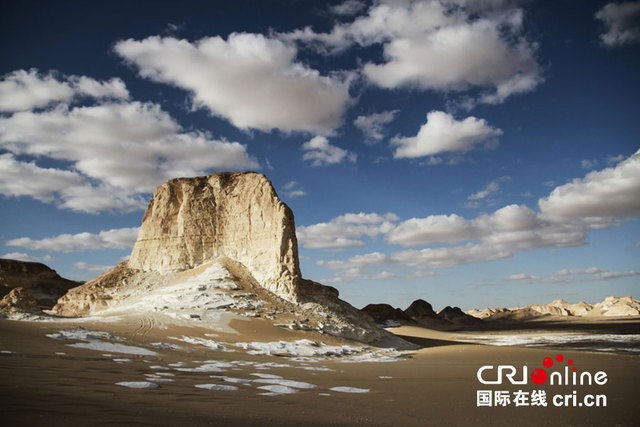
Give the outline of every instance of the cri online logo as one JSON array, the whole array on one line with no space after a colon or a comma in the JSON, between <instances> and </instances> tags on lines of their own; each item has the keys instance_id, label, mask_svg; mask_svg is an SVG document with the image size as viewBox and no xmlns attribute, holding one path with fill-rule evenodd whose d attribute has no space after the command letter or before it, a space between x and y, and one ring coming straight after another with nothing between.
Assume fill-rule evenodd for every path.
<instances>
[{"instance_id":1,"label":"cri online logo","mask_svg":"<svg viewBox=\"0 0 640 427\"><path fill-rule=\"evenodd\" d=\"M537 385L541 385L549 381L549 385L593 385L591 384L604 385L607 381L607 374L603 371L599 371L593 374L587 371L581 372L579 376L573 360L569 359L564 366L564 369L560 371L555 371L550 374L544 369L540 368L534 369L530 376L532 382ZM528 369L526 365L522 366L521 371L521 379L518 379L518 371L516 367L512 365L498 365L496 368L496 380L484 378L491 375L484 373L494 371L494 365L485 365L478 369L477 374L477 378L481 384L502 384L504 376L511 384L522 385L528 383ZM560 368L565 360L563 354L557 354L555 358L549 357L545 357L542 361L544 368L552 368L556 362ZM569 367L571 367L571 373Z\"/></svg>"}]
</instances>

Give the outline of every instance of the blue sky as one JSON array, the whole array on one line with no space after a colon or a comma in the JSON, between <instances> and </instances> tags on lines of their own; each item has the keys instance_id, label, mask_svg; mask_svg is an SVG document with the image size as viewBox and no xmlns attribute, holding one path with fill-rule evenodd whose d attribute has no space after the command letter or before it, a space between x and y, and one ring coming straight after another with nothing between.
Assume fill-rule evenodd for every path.
<instances>
[{"instance_id":1,"label":"blue sky","mask_svg":"<svg viewBox=\"0 0 640 427\"><path fill-rule=\"evenodd\" d=\"M201 175L225 170L255 170L266 174L296 217L303 276L338 288L343 298L359 307L375 301L403 307L421 297L438 308L455 304L465 309L549 302L553 299L597 301L608 295L640 297L640 121L640 48L640 2L574 1L547 2L492 0L338 2L290 1L182 2L4 2L0 9L0 256L45 262L65 277L87 280L123 260L129 253L146 206L156 186L173 177Z\"/></svg>"}]
</instances>

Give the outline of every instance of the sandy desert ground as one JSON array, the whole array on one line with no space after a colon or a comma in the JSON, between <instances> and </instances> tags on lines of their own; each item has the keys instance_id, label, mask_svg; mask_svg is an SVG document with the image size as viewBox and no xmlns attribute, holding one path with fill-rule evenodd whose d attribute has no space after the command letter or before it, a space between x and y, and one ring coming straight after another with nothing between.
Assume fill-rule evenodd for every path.
<instances>
[{"instance_id":1,"label":"sandy desert ground","mask_svg":"<svg viewBox=\"0 0 640 427\"><path fill-rule=\"evenodd\" d=\"M636 425L640 414L637 397L640 393L640 357L637 352L628 354L601 353L574 349L551 349L490 346L457 342L464 333L440 332L417 327L397 327L393 332L425 346L410 354L384 353L302 356L271 349L271 355L259 354L237 346L238 342L267 342L308 340L325 343L339 353L340 346L355 344L313 332L292 331L275 327L263 319L232 319L225 331L213 331L196 327L163 325L148 317L131 317L115 322L22 322L0 319L0 408L3 425L352 425L569 425L573 426ZM583 371L606 371L608 382L602 386L482 385L475 376L480 366L504 364L531 369L542 367L543 358L561 353ZM543 387L549 399L556 394L605 394L607 401L606 407L556 407L549 401L547 406L477 407L477 390L529 391ZM321 353L329 347L315 347L308 341L301 341L300 346L310 353ZM638 331L638 321L616 326L625 332ZM522 331L493 331L488 334L522 335L532 332L530 328ZM372 357L391 361L362 361ZM150 384L157 388L129 388ZM103 332L91 335L88 331Z\"/></svg>"}]
</instances>

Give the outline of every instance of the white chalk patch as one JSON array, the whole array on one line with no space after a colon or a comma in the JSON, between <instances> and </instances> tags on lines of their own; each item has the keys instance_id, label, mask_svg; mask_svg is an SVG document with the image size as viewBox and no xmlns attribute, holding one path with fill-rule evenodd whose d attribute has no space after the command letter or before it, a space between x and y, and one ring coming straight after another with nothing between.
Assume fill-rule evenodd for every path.
<instances>
[{"instance_id":1,"label":"white chalk patch","mask_svg":"<svg viewBox=\"0 0 640 427\"><path fill-rule=\"evenodd\" d=\"M75 348L80 348L101 351L108 351L125 354L142 355L153 356L159 353L139 347L101 341L90 341L90 342L67 344L67 346Z\"/></svg>"},{"instance_id":2,"label":"white chalk patch","mask_svg":"<svg viewBox=\"0 0 640 427\"><path fill-rule=\"evenodd\" d=\"M377 378L384 379L391 379L394 377L388 376L380 376Z\"/></svg>"},{"instance_id":3,"label":"white chalk patch","mask_svg":"<svg viewBox=\"0 0 640 427\"><path fill-rule=\"evenodd\" d=\"M252 382L252 380L232 377L213 375L209 376L212 378L218 378L223 380L227 382L233 383L248 384Z\"/></svg>"},{"instance_id":4,"label":"white chalk patch","mask_svg":"<svg viewBox=\"0 0 640 427\"><path fill-rule=\"evenodd\" d=\"M329 389L336 392L349 393L367 393L371 390L370 389L366 389L353 387L334 387Z\"/></svg>"},{"instance_id":5,"label":"white chalk patch","mask_svg":"<svg viewBox=\"0 0 640 427\"><path fill-rule=\"evenodd\" d=\"M197 388L221 391L233 391L238 390L238 387L230 385L210 384L199 384L194 386Z\"/></svg>"},{"instance_id":6,"label":"white chalk patch","mask_svg":"<svg viewBox=\"0 0 640 427\"><path fill-rule=\"evenodd\" d=\"M151 343L150 345L155 348L159 349L163 349L176 351L180 351L182 348L179 346L175 344L169 343L158 342L156 343Z\"/></svg>"},{"instance_id":7,"label":"white chalk patch","mask_svg":"<svg viewBox=\"0 0 640 427\"><path fill-rule=\"evenodd\" d=\"M260 379L252 380L257 383L263 383L279 385L299 389L306 389L315 388L316 385L304 382L284 379L277 379L264 378Z\"/></svg>"},{"instance_id":8,"label":"white chalk patch","mask_svg":"<svg viewBox=\"0 0 640 427\"><path fill-rule=\"evenodd\" d=\"M1 349L0 354L15 354L15 352L14 351L6 350L2 350Z\"/></svg>"},{"instance_id":9,"label":"white chalk patch","mask_svg":"<svg viewBox=\"0 0 640 427\"><path fill-rule=\"evenodd\" d=\"M55 352L55 355L66 355L66 353L64 352Z\"/></svg>"},{"instance_id":10,"label":"white chalk patch","mask_svg":"<svg viewBox=\"0 0 640 427\"><path fill-rule=\"evenodd\" d=\"M290 394L297 393L298 389L286 386L280 385L267 385L263 386L259 386L258 389L265 390L269 393L260 393L266 395L275 395Z\"/></svg>"},{"instance_id":11,"label":"white chalk patch","mask_svg":"<svg viewBox=\"0 0 640 427\"><path fill-rule=\"evenodd\" d=\"M184 362L175 362L177 363L172 363L168 364L168 366L173 367L182 367L186 366L186 363Z\"/></svg>"},{"instance_id":12,"label":"white chalk patch","mask_svg":"<svg viewBox=\"0 0 640 427\"><path fill-rule=\"evenodd\" d=\"M111 360L115 361L113 362L124 363L132 363L133 361L132 359L124 358L116 358Z\"/></svg>"},{"instance_id":13,"label":"white chalk patch","mask_svg":"<svg viewBox=\"0 0 640 427\"><path fill-rule=\"evenodd\" d=\"M120 337L114 336L106 332L94 331L90 331L83 328L75 328L77 329L59 331L58 333L46 334L46 336L53 339L62 340L73 340L84 341L101 340L124 341L124 339Z\"/></svg>"},{"instance_id":14,"label":"white chalk patch","mask_svg":"<svg viewBox=\"0 0 640 427\"><path fill-rule=\"evenodd\" d=\"M256 376L260 378L269 379L282 379L283 377L277 375L271 374L256 373L252 373L251 375Z\"/></svg>"},{"instance_id":15,"label":"white chalk patch","mask_svg":"<svg viewBox=\"0 0 640 427\"><path fill-rule=\"evenodd\" d=\"M149 366L150 369L155 370L169 370L170 368L164 366L154 365L153 366Z\"/></svg>"},{"instance_id":16,"label":"white chalk patch","mask_svg":"<svg viewBox=\"0 0 640 427\"><path fill-rule=\"evenodd\" d=\"M214 350L227 351L227 349L224 345L213 340L203 339L205 338L183 336L181 338L175 337L169 337L167 338L192 344L196 345L200 345L208 348Z\"/></svg>"},{"instance_id":17,"label":"white chalk patch","mask_svg":"<svg viewBox=\"0 0 640 427\"><path fill-rule=\"evenodd\" d=\"M139 389L157 388L160 387L156 384L151 382L145 381L140 381L136 382L119 382L115 384L117 385L130 388Z\"/></svg>"}]
</instances>

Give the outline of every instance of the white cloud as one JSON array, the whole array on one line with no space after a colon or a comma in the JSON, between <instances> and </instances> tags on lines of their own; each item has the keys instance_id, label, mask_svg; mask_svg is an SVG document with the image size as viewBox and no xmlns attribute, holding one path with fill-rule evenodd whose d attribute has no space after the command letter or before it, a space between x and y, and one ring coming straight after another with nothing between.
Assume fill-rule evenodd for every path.
<instances>
[{"instance_id":1,"label":"white cloud","mask_svg":"<svg viewBox=\"0 0 640 427\"><path fill-rule=\"evenodd\" d=\"M464 246L428 248L417 250L406 250L386 254L378 252L355 256L343 261L334 260L321 262L318 264L333 270L342 270L357 269L361 270L374 268L386 265L403 265L421 269L446 268L463 264L476 263L510 258L512 253L489 245L480 245L468 244Z\"/></svg>"},{"instance_id":2,"label":"white cloud","mask_svg":"<svg viewBox=\"0 0 640 427\"><path fill-rule=\"evenodd\" d=\"M591 169L597 165L597 160L582 159L580 163L582 169Z\"/></svg>"},{"instance_id":3,"label":"white cloud","mask_svg":"<svg viewBox=\"0 0 640 427\"><path fill-rule=\"evenodd\" d=\"M373 213L368 214L362 213L355 214L349 213L333 219L329 222L297 227L296 233L299 243L306 248L315 249L340 249L350 247L364 246L366 244L360 239L364 236L374 237L387 232L394 227L393 222L398 220L397 216L391 213L384 215Z\"/></svg>"},{"instance_id":4,"label":"white cloud","mask_svg":"<svg viewBox=\"0 0 640 427\"><path fill-rule=\"evenodd\" d=\"M397 277L394 273L386 271L381 272L367 277L367 279L372 280L387 280Z\"/></svg>"},{"instance_id":5,"label":"white cloud","mask_svg":"<svg viewBox=\"0 0 640 427\"><path fill-rule=\"evenodd\" d=\"M41 259L37 257L29 255L25 253L17 252L10 252L0 256L0 258L7 259L29 262L39 262L52 260L50 256L46 256Z\"/></svg>"},{"instance_id":6,"label":"white cloud","mask_svg":"<svg viewBox=\"0 0 640 427\"><path fill-rule=\"evenodd\" d=\"M580 221L558 221L551 217L535 212L523 205L510 205L500 209L489 215L482 215L476 219L468 220L457 215L434 215L424 218L415 218L402 222L394 229L387 233L386 238L388 242L404 246L416 246L469 241L478 241L482 247L493 247L501 251L513 252L545 247L567 247L583 245L590 226Z\"/></svg>"},{"instance_id":7,"label":"white cloud","mask_svg":"<svg viewBox=\"0 0 640 427\"><path fill-rule=\"evenodd\" d=\"M508 251L491 245L469 244L462 246L445 247L435 248L428 248L417 250L408 250L392 253L390 257L393 262L422 269L443 268L447 268L459 265L509 259L513 255Z\"/></svg>"},{"instance_id":8,"label":"white cloud","mask_svg":"<svg viewBox=\"0 0 640 427\"><path fill-rule=\"evenodd\" d=\"M504 278L505 281L517 281L524 284L535 283L567 283L593 281L610 280L640 275L640 272L634 271L611 271L594 267L586 269L564 269L545 276L531 275L523 273L517 273Z\"/></svg>"},{"instance_id":9,"label":"white cloud","mask_svg":"<svg viewBox=\"0 0 640 427\"><path fill-rule=\"evenodd\" d=\"M603 22L606 30L607 31L599 36L603 44L609 47L613 47L640 42L640 1L629 1L617 3L612 2L607 4L595 14L595 17Z\"/></svg>"},{"instance_id":10,"label":"white cloud","mask_svg":"<svg viewBox=\"0 0 640 427\"><path fill-rule=\"evenodd\" d=\"M33 162L23 162L16 160L12 154L7 153L0 155L0 193L9 196L28 196L44 202L50 202L54 200L55 194L66 189L84 184L85 180L82 176L74 172L51 168L42 168L38 166Z\"/></svg>"},{"instance_id":11,"label":"white cloud","mask_svg":"<svg viewBox=\"0 0 640 427\"><path fill-rule=\"evenodd\" d=\"M399 110L392 110L388 111L385 111L381 113L376 113L366 116L358 116L354 121L354 125L363 132L368 142L376 142L382 140L386 134L385 125L393 121Z\"/></svg>"},{"instance_id":12,"label":"white cloud","mask_svg":"<svg viewBox=\"0 0 640 427\"><path fill-rule=\"evenodd\" d=\"M423 218L412 218L391 226L384 234L388 243L404 246L444 246L412 249L388 253L376 252L355 256L346 260L323 261L318 264L333 270L346 270L354 268L362 270L388 265L401 265L424 269L448 268L457 265L509 259L516 253L541 248L567 248L585 244L587 235L593 230L610 227L615 220L640 215L637 194L640 194L640 151L612 168L589 173L586 177L555 189L548 198L539 200L541 210L536 212L524 205L510 205L473 219L466 219L455 214L447 215L433 215ZM543 280L561 282L564 276L589 274L598 280L635 275L635 272L610 272L593 268L584 270L561 270ZM537 277L522 275L509 276L508 280L533 281ZM357 239L360 246L365 243ZM323 235L319 228L318 235Z\"/></svg>"},{"instance_id":13,"label":"white cloud","mask_svg":"<svg viewBox=\"0 0 640 427\"><path fill-rule=\"evenodd\" d=\"M303 160L308 160L312 161L312 166L325 166L339 163L345 160L354 163L357 159L357 155L341 148L330 144L327 138L323 136L316 136L302 145L302 149L305 153L303 155Z\"/></svg>"},{"instance_id":14,"label":"white cloud","mask_svg":"<svg viewBox=\"0 0 640 427\"><path fill-rule=\"evenodd\" d=\"M289 182L283 186L284 190L286 190L285 193L288 197L293 198L302 196L306 195L306 192L301 188L299 183L295 181L291 181Z\"/></svg>"},{"instance_id":15,"label":"white cloud","mask_svg":"<svg viewBox=\"0 0 640 427\"><path fill-rule=\"evenodd\" d=\"M91 250L116 249L128 249L132 248L136 240L138 231L138 227L113 229L102 231L96 234L86 232L75 234L63 234L53 237L36 240L26 237L19 238L10 240L6 242L7 246L21 247L33 250L46 250L58 252L77 252Z\"/></svg>"},{"instance_id":16,"label":"white cloud","mask_svg":"<svg viewBox=\"0 0 640 427\"><path fill-rule=\"evenodd\" d=\"M260 167L256 161L247 155L245 146L238 143L216 140L206 133L195 131L187 132L157 104L134 102L113 102L109 101L85 106L73 106L62 103L48 110L22 111L0 118L0 148L12 153L0 157L0 193L10 196L26 195L45 202L56 203L59 207L85 212L97 212L105 210L129 211L144 208L147 203L145 195L152 192L158 185L171 178L206 174L212 169L234 170ZM104 88L86 77L75 77L77 87L99 95ZM60 164L69 164L64 169L44 168L33 162L25 162L12 155L31 157L43 162L53 160ZM26 181L13 178L29 174L33 179Z\"/></svg>"},{"instance_id":17,"label":"white cloud","mask_svg":"<svg viewBox=\"0 0 640 427\"><path fill-rule=\"evenodd\" d=\"M505 281L518 281L522 283L533 283L531 282L541 279L539 278L541 277L522 273L516 273L504 278Z\"/></svg>"},{"instance_id":18,"label":"white cloud","mask_svg":"<svg viewBox=\"0 0 640 427\"><path fill-rule=\"evenodd\" d=\"M332 260L330 261L319 261L317 264L333 270L351 270L358 269L358 271L363 271L363 269L376 267L387 264L391 264L394 262L389 255L377 252L367 254L354 256L345 261Z\"/></svg>"},{"instance_id":19,"label":"white cloud","mask_svg":"<svg viewBox=\"0 0 640 427\"><path fill-rule=\"evenodd\" d=\"M351 16L355 15L365 9L367 5L364 1L354 0L347 0L330 8L333 13L337 15L344 16Z\"/></svg>"},{"instance_id":20,"label":"white cloud","mask_svg":"<svg viewBox=\"0 0 640 427\"><path fill-rule=\"evenodd\" d=\"M571 182L555 188L548 197L539 200L539 206L541 211L550 215L567 218L618 217L636 216L640 215L640 154L640 150L633 155L617 164L616 166L588 173L584 178L575 179Z\"/></svg>"},{"instance_id":21,"label":"white cloud","mask_svg":"<svg viewBox=\"0 0 640 427\"><path fill-rule=\"evenodd\" d=\"M123 81L117 78L101 82L85 76L64 76L51 73L45 75L40 73L35 69L28 70L17 70L4 76L0 84L0 112L15 112L45 107L56 102L71 102L75 97L87 96L98 98L127 99L129 94Z\"/></svg>"},{"instance_id":22,"label":"white cloud","mask_svg":"<svg viewBox=\"0 0 640 427\"><path fill-rule=\"evenodd\" d=\"M405 276L407 279L411 279L422 278L438 276L439 274L435 272L431 271L416 271L413 273L409 274Z\"/></svg>"},{"instance_id":23,"label":"white cloud","mask_svg":"<svg viewBox=\"0 0 640 427\"><path fill-rule=\"evenodd\" d=\"M469 196L467 200L476 200L483 199L492 194L500 190L501 183L508 182L511 178L508 176L504 176L490 182L484 189Z\"/></svg>"},{"instance_id":24,"label":"white cloud","mask_svg":"<svg viewBox=\"0 0 640 427\"><path fill-rule=\"evenodd\" d=\"M525 38L523 24L523 11L509 2L451 1L403 1L383 0L375 3L364 16L360 16L352 22L336 24L330 33L316 33L310 27L279 36L284 39L298 41L338 52L357 44L363 46L382 45L384 58L382 63L365 63L362 71L369 81L383 88L413 87L443 91L460 91L475 87L486 89L486 93L480 96L479 101L493 104L502 102L511 95L531 91L541 82L540 69L535 58L537 46Z\"/></svg>"},{"instance_id":25,"label":"white cloud","mask_svg":"<svg viewBox=\"0 0 640 427\"><path fill-rule=\"evenodd\" d=\"M413 137L394 137L391 141L392 145L396 147L394 154L394 158L414 158L450 152L464 153L481 145L492 149L496 144L496 137L502 135L502 130L490 127L484 119L478 119L472 116L459 121L449 114L441 111L432 111L427 114L427 122L420 129L417 135Z\"/></svg>"},{"instance_id":26,"label":"white cloud","mask_svg":"<svg viewBox=\"0 0 640 427\"><path fill-rule=\"evenodd\" d=\"M212 114L226 118L238 128L268 131L278 129L286 132L299 131L327 134L340 125L346 108L351 102L348 77L325 76L295 60L297 53L295 46L257 34L233 33L225 40L220 37L210 37L194 42L167 37L163 38L156 36L139 41L129 39L115 44L115 51L124 59L138 68L140 75L155 81L169 84L188 90L192 94L194 107L206 107Z\"/></svg>"},{"instance_id":27,"label":"white cloud","mask_svg":"<svg viewBox=\"0 0 640 427\"><path fill-rule=\"evenodd\" d=\"M84 262L79 261L74 263L73 266L74 269L83 270L91 272L102 273L114 267L111 265L100 265L88 264Z\"/></svg>"}]
</instances>

